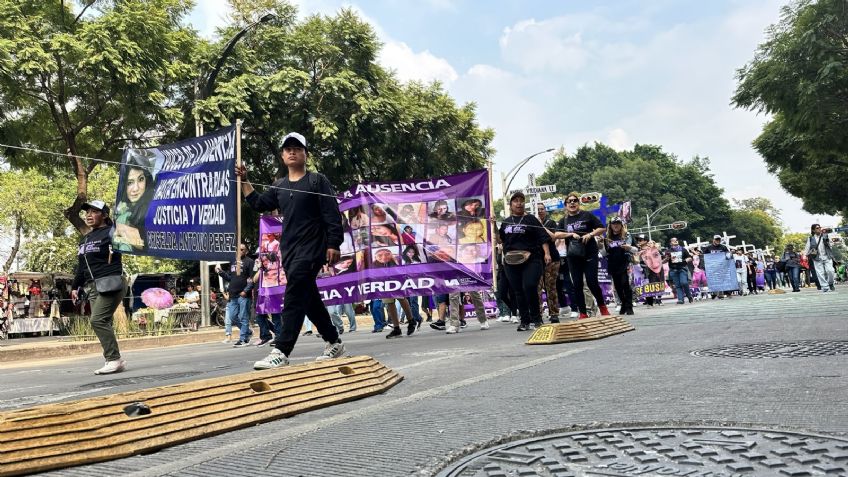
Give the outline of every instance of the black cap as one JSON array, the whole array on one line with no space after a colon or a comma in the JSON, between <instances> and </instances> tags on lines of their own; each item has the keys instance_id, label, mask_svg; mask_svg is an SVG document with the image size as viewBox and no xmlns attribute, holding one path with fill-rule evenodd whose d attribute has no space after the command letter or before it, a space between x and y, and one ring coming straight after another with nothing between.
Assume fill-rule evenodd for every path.
<instances>
[{"instance_id":1,"label":"black cap","mask_svg":"<svg viewBox=\"0 0 848 477\"><path fill-rule=\"evenodd\" d=\"M638 241L639 240L647 240L647 237L643 234L641 234L637 236Z\"/></svg>"},{"instance_id":2,"label":"black cap","mask_svg":"<svg viewBox=\"0 0 848 477\"><path fill-rule=\"evenodd\" d=\"M521 191L517 191L513 193L510 198L510 202L512 202L514 199L519 197L526 200L525 194Z\"/></svg>"},{"instance_id":3,"label":"black cap","mask_svg":"<svg viewBox=\"0 0 848 477\"><path fill-rule=\"evenodd\" d=\"M621 217L619 216L614 216L610 221L610 223L623 223L623 221Z\"/></svg>"}]
</instances>

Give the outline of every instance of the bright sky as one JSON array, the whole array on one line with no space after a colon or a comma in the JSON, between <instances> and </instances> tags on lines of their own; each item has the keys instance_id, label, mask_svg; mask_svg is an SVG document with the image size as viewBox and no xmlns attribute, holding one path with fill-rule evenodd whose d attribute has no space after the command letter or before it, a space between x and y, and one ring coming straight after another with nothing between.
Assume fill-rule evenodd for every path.
<instances>
[{"instance_id":1,"label":"bright sky","mask_svg":"<svg viewBox=\"0 0 848 477\"><path fill-rule=\"evenodd\" d=\"M495 197L500 193L500 174L535 152L553 147L572 152L582 145L600 141L620 150L630 148L636 143L661 145L665 150L687 160L696 155L710 157L715 179L729 200L765 195L782 211L784 224L792 231L808 231L812 222L837 225L837 217L811 215L801 210L801 202L782 190L751 145L766 117L730 107L730 98L735 88L734 72L751 59L768 26L779 19L779 8L789 0L717 0L713 1L627 0L580 2L504 0L429 0L415 1L393 0L297 0L301 16L314 13L333 14L341 7L352 7L375 28L384 44L379 63L395 70L400 79L439 80L458 102L476 102L481 126L495 128ZM214 27L224 23L228 10L226 0L198 0L190 23L208 38L214 36ZM541 173L550 154L535 157L514 181L513 188L526 184L526 172Z\"/></svg>"}]
</instances>

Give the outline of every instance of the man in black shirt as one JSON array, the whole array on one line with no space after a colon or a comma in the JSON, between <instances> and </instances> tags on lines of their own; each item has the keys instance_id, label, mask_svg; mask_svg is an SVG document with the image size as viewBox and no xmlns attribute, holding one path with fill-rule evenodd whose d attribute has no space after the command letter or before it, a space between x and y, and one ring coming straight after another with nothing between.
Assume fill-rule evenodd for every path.
<instances>
[{"instance_id":1,"label":"man in black shirt","mask_svg":"<svg viewBox=\"0 0 848 477\"><path fill-rule=\"evenodd\" d=\"M702 251L704 255L712 253L724 253L727 259L731 258L728 247L721 243L722 235L715 234L711 243L703 248ZM725 297L730 298L732 292L726 291L720 294L715 292L711 293L713 300L717 297L721 299Z\"/></svg>"},{"instance_id":2,"label":"man in black shirt","mask_svg":"<svg viewBox=\"0 0 848 477\"><path fill-rule=\"evenodd\" d=\"M545 265L542 278L539 282L538 289L538 296L540 303L540 309L542 306L542 289L546 291L549 318L551 323L559 323L559 309L557 283L558 274L560 266L560 257L553 239L549 239L547 243L551 258L551 262ZM557 231L557 226L556 222L547 216L547 211L544 204L539 203L537 206L537 217L542 224L549 232L553 233Z\"/></svg>"},{"instance_id":3,"label":"man in black shirt","mask_svg":"<svg viewBox=\"0 0 848 477\"><path fill-rule=\"evenodd\" d=\"M287 176L274 182L271 188L261 194L256 193L247 178L247 172L244 166L238 167L236 173L243 181L242 190L251 209L261 212L277 209L283 218L283 230L280 241L280 263L287 276L287 283L282 314L282 332L276 339L274 347L266 358L254 364L254 369L267 369L287 365L289 356L296 342L307 314L327 344L323 353L317 360L331 359L341 356L345 349L321 299L316 282L319 271L325 263L332 265L339 260L343 234L342 222L334 190L324 175L306 170L307 142L303 136L293 132L284 137L282 144L282 160L288 171Z\"/></svg>"},{"instance_id":4,"label":"man in black shirt","mask_svg":"<svg viewBox=\"0 0 848 477\"><path fill-rule=\"evenodd\" d=\"M253 272L254 262L247 254L246 244L239 244L240 268L233 263L229 273L216 266L216 271L225 281L229 282L227 290L229 298L227 306L227 314L231 319L231 323L235 323L240 332L239 340L232 346L237 347L246 347L250 345L250 337L252 333L249 326L251 294L253 284L251 278ZM230 340L231 328L225 329L227 336L225 342Z\"/></svg>"}]
</instances>

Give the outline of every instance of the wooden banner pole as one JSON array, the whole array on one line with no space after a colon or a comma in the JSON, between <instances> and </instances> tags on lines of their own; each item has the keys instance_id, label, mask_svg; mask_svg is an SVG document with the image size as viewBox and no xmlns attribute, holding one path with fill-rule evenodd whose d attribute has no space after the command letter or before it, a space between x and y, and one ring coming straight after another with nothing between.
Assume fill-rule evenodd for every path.
<instances>
[{"instance_id":1,"label":"wooden banner pole","mask_svg":"<svg viewBox=\"0 0 848 477\"><path fill-rule=\"evenodd\" d=\"M236 210L236 274L240 275L241 273L240 246L242 241L241 236L241 217L242 195L242 184L241 177L237 175L236 194L237 195ZM236 168L241 167L242 163L241 156L241 130L242 120L238 119L235 124L236 158Z\"/></svg>"},{"instance_id":2,"label":"wooden banner pole","mask_svg":"<svg viewBox=\"0 0 848 477\"><path fill-rule=\"evenodd\" d=\"M493 289L497 292L497 262L496 258L497 254L496 247L497 247L496 238L497 228L495 225L495 217L493 197L493 164L490 158L487 164L488 168L488 192L487 196L489 213L488 227L490 243L492 244L492 258L491 262L493 282Z\"/></svg>"}]
</instances>

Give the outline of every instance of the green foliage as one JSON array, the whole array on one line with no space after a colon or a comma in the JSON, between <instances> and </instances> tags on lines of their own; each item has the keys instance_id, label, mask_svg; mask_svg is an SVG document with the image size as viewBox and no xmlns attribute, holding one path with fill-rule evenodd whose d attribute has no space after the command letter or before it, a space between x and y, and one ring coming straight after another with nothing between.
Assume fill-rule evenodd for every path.
<instances>
[{"instance_id":1,"label":"green foliage","mask_svg":"<svg viewBox=\"0 0 848 477\"><path fill-rule=\"evenodd\" d=\"M732 210L728 230L728 234L737 236L736 241L744 241L749 244L753 244L759 248L763 248L767 246L771 246L776 249L782 233L780 228L772 217L766 213L760 210L740 210Z\"/></svg>"},{"instance_id":2,"label":"green foliage","mask_svg":"<svg viewBox=\"0 0 848 477\"><path fill-rule=\"evenodd\" d=\"M767 41L759 46L753 60L737 72L738 85L732 102L738 107L769 113L773 118L754 142L755 147L765 160L771 172L777 175L782 186L790 193L804 200L804 208L813 213L833 213L848 208L848 193L841 182L848 163L848 135L844 134L848 126L848 3L843 0L795 0L791 5L783 8L781 21L769 29Z\"/></svg>"},{"instance_id":3,"label":"green foliage","mask_svg":"<svg viewBox=\"0 0 848 477\"><path fill-rule=\"evenodd\" d=\"M600 192L607 196L610 203L631 200L633 222L630 227L642 227L647 225L646 215L667 204L677 201L682 202L663 209L651 219L651 224L664 224L685 219L690 227L674 235L684 240L692 241L699 236L703 239L726 229L730 208L727 200L722 197L723 191L715 183L709 171L709 159L697 157L688 162L679 161L675 156L665 152L659 146L637 145L630 151L618 152L603 144L596 143L592 146L582 146L571 156L560 150L537 181L546 184L556 184L563 195L572 191L583 192ZM655 233L653 239L663 241L671 234Z\"/></svg>"}]
</instances>

